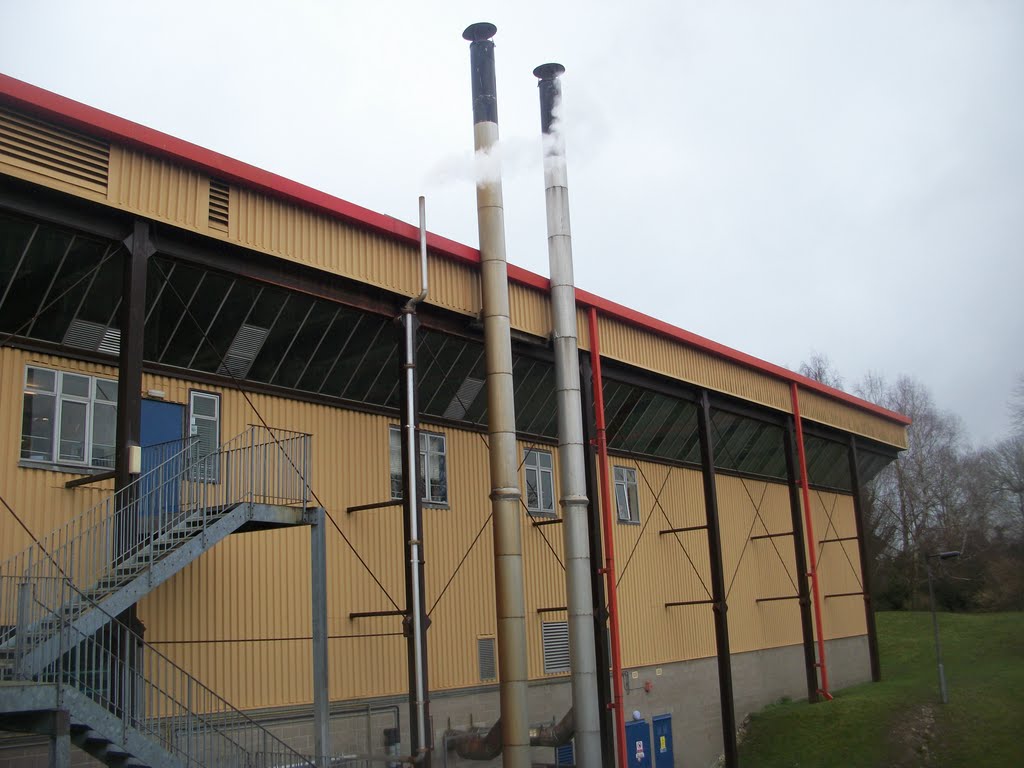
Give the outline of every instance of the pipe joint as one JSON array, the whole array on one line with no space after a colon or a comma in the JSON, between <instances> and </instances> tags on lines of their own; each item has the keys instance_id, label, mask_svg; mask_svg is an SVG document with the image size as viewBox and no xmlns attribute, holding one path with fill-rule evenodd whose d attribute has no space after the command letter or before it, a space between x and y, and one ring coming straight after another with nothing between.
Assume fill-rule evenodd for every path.
<instances>
[{"instance_id":1,"label":"pipe joint","mask_svg":"<svg viewBox=\"0 0 1024 768\"><path fill-rule=\"evenodd\" d=\"M517 487L496 487L491 490L490 497L490 501L519 501L521 498L521 490Z\"/></svg>"}]
</instances>

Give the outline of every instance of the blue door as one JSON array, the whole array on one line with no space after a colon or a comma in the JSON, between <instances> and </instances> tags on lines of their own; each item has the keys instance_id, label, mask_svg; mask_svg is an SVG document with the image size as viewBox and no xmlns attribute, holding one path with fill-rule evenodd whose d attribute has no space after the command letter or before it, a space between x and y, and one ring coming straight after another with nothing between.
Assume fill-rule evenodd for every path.
<instances>
[{"instance_id":1,"label":"blue door","mask_svg":"<svg viewBox=\"0 0 1024 768\"><path fill-rule=\"evenodd\" d=\"M672 734L672 716L667 714L653 717L654 763L655 768L674 768L674 758Z\"/></svg>"},{"instance_id":2,"label":"blue door","mask_svg":"<svg viewBox=\"0 0 1024 768\"><path fill-rule=\"evenodd\" d=\"M646 720L635 720L626 724L625 728L626 749L629 768L652 768L650 727Z\"/></svg>"},{"instance_id":3,"label":"blue door","mask_svg":"<svg viewBox=\"0 0 1024 768\"><path fill-rule=\"evenodd\" d=\"M180 477L184 468L184 461L180 454L184 446L182 442L184 431L184 405L144 399L142 403L140 434L140 441L142 448L142 477L139 490L139 513L150 525L162 514L173 513L180 505Z\"/></svg>"}]
</instances>

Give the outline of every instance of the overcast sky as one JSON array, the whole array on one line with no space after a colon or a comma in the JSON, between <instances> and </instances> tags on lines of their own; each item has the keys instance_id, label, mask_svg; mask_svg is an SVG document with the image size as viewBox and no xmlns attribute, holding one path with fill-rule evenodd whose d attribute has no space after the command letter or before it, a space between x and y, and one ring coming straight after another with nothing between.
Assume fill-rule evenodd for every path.
<instances>
[{"instance_id":1,"label":"overcast sky","mask_svg":"<svg viewBox=\"0 0 1024 768\"><path fill-rule=\"evenodd\" d=\"M368 2L297 0L290 2L77 2L0 0L0 71L398 218L415 221L417 195L426 194L431 231L476 246L475 188L463 173L473 152L468 47L460 33L472 21L496 23L499 118L506 155L504 193L509 261L545 275L548 271L535 66L553 60L566 65L563 88L576 278L581 287L764 359L794 368L814 352L827 354L851 387L867 372L914 376L931 389L939 406L960 414L976 444L1007 433L1007 402L1024 360L1024 2L991 0L746 2Z\"/></svg>"}]
</instances>

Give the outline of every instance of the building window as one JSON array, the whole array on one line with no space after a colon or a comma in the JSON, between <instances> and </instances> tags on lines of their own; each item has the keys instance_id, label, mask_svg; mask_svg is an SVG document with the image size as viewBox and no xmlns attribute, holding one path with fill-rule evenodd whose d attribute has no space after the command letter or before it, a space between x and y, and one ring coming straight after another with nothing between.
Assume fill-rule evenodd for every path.
<instances>
[{"instance_id":1,"label":"building window","mask_svg":"<svg viewBox=\"0 0 1024 768\"><path fill-rule=\"evenodd\" d=\"M448 494L446 456L446 441L444 435L419 431L419 468L418 487L421 500L427 503L443 505L448 504ZM403 487L401 441L401 429L393 425L389 430L391 498L396 499L403 499Z\"/></svg>"},{"instance_id":2,"label":"building window","mask_svg":"<svg viewBox=\"0 0 1024 768\"><path fill-rule=\"evenodd\" d=\"M568 622L564 620L552 622L542 622L542 643L544 674L558 674L570 671L569 637L568 630Z\"/></svg>"},{"instance_id":3,"label":"building window","mask_svg":"<svg viewBox=\"0 0 1024 768\"><path fill-rule=\"evenodd\" d=\"M529 511L534 513L551 514L555 512L553 493L554 487L553 478L552 455L549 451L529 449L525 451L524 463L526 494L526 504Z\"/></svg>"},{"instance_id":4,"label":"building window","mask_svg":"<svg viewBox=\"0 0 1024 768\"><path fill-rule=\"evenodd\" d=\"M117 395L117 382L75 373L65 372L27 365L25 376L21 446L21 459L62 464L76 464L110 469L114 467Z\"/></svg>"},{"instance_id":5,"label":"building window","mask_svg":"<svg viewBox=\"0 0 1024 768\"><path fill-rule=\"evenodd\" d=\"M614 471L614 486L616 506L619 522L639 523L639 511L636 470L629 468L615 466Z\"/></svg>"},{"instance_id":6,"label":"building window","mask_svg":"<svg viewBox=\"0 0 1024 768\"><path fill-rule=\"evenodd\" d=\"M220 472L219 457L215 456L220 446L220 395L195 391L189 393L189 414L190 436L196 437L196 454L198 460L194 474L194 479L215 483L219 481Z\"/></svg>"}]
</instances>

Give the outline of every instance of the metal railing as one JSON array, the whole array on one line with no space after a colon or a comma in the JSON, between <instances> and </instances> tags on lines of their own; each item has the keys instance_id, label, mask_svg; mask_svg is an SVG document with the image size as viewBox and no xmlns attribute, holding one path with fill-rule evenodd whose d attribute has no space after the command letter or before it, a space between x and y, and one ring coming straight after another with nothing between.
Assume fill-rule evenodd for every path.
<instances>
[{"instance_id":1,"label":"metal railing","mask_svg":"<svg viewBox=\"0 0 1024 768\"><path fill-rule=\"evenodd\" d=\"M16 643L0 660L0 680L57 686L57 700L63 702L75 722L84 722L112 741L125 746L132 731L145 738L182 766L223 766L227 768L283 768L287 766L316 766L313 758L305 757L182 669L109 613L102 629L92 635L80 632L73 623L65 620L65 610L89 602L88 609L104 611L65 578L31 578L0 576L0 581L15 581L14 587L4 588L0 594L17 596L14 604L0 601L0 622L12 624ZM47 612L48 631L57 633L63 642L58 658L39 670L22 662L38 643L40 632L36 618L40 611ZM90 712L81 706L75 711L75 700L81 695L119 719L121 733L105 733L88 720ZM62 609L48 611L55 604Z\"/></svg>"},{"instance_id":2,"label":"metal railing","mask_svg":"<svg viewBox=\"0 0 1024 768\"><path fill-rule=\"evenodd\" d=\"M309 506L310 434L252 426L212 452L203 452L196 437L155 446L143 452L143 472L134 481L0 565L0 602L15 604L17 597L11 592L18 579L64 579L84 593L100 585L109 592L147 572L157 560L240 504ZM12 629L0 625L0 648L10 645ZM60 606L49 604L35 617L41 621L46 612L56 612ZM79 611L89 607L79 603Z\"/></svg>"}]
</instances>

